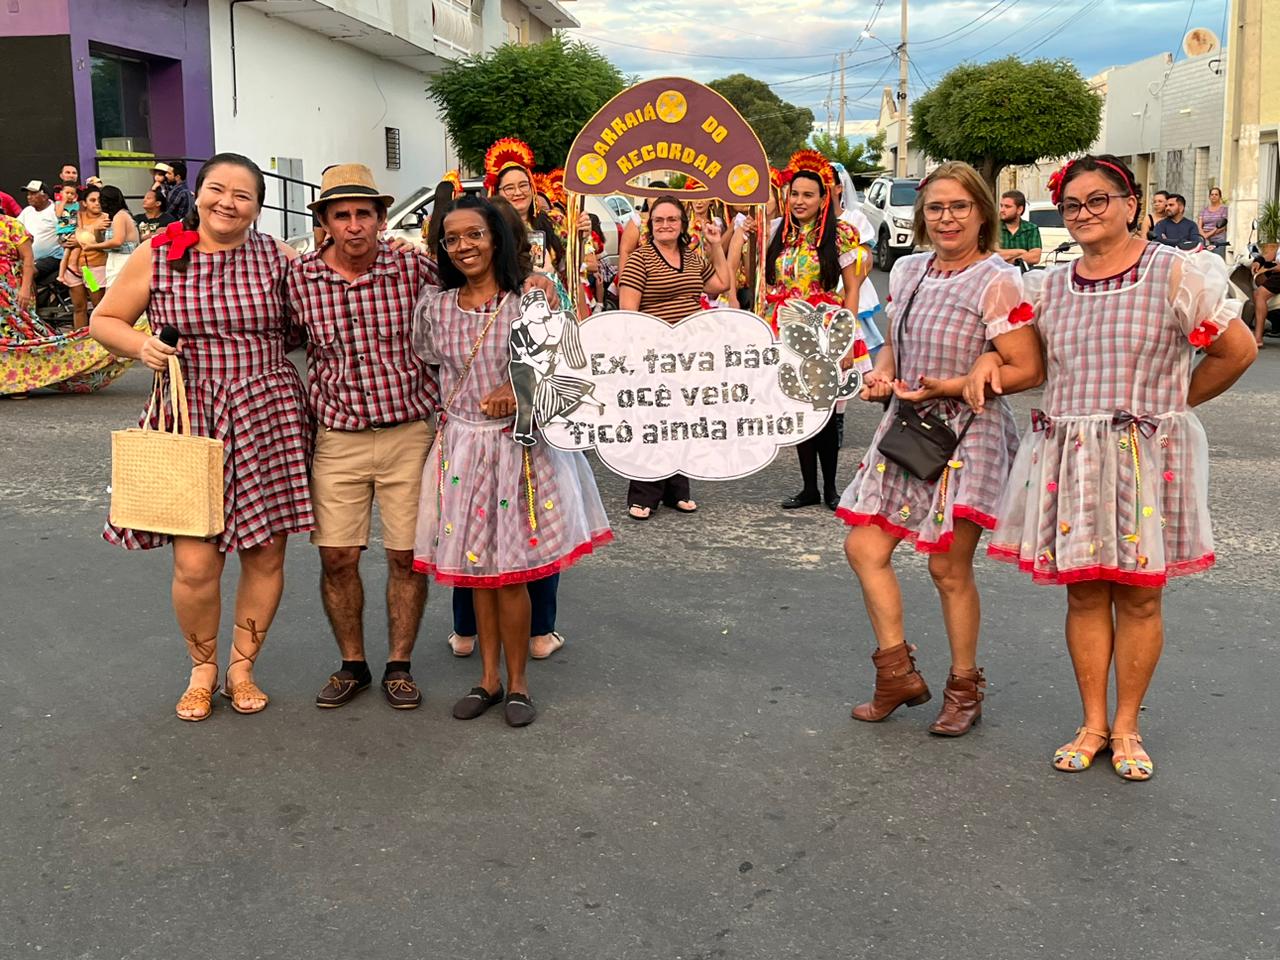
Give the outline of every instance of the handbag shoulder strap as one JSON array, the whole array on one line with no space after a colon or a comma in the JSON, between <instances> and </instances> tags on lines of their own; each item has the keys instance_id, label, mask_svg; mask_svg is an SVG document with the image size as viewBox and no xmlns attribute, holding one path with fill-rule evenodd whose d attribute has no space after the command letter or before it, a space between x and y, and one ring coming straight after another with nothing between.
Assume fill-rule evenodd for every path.
<instances>
[{"instance_id":1,"label":"handbag shoulder strap","mask_svg":"<svg viewBox=\"0 0 1280 960\"><path fill-rule=\"evenodd\" d=\"M447 413L450 407L468 378L477 355L483 343L494 324L509 294L505 294L502 299L490 315L488 320L474 343L469 356L460 375L442 409Z\"/></svg>"},{"instance_id":2,"label":"handbag shoulder strap","mask_svg":"<svg viewBox=\"0 0 1280 960\"><path fill-rule=\"evenodd\" d=\"M893 343L895 366L900 372L901 366L901 337L906 331L906 326L910 311L916 297L924 281L928 275L929 266L927 262L925 268L912 290L902 311L895 320L891 333Z\"/></svg>"}]
</instances>

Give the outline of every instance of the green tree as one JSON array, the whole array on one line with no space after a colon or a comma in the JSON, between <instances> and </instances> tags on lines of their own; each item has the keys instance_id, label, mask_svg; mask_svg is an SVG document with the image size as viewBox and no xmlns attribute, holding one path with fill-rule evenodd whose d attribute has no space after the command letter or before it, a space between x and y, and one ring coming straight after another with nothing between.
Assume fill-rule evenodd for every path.
<instances>
[{"instance_id":1,"label":"green tree","mask_svg":"<svg viewBox=\"0 0 1280 960\"><path fill-rule=\"evenodd\" d=\"M484 54L470 56L445 68L428 82L429 97L438 104L444 122L462 163L473 171L482 171L485 150L497 139L514 135L531 145L540 170L562 166L577 133L602 106L625 87L622 73L592 47L557 35L537 45L506 44Z\"/></svg>"},{"instance_id":2,"label":"green tree","mask_svg":"<svg viewBox=\"0 0 1280 960\"><path fill-rule=\"evenodd\" d=\"M764 83L745 74L739 73L711 81L708 85L727 99L747 121L755 131L771 163L778 167L784 167L793 152L804 147L809 138L814 118L811 110L784 101Z\"/></svg>"},{"instance_id":3,"label":"green tree","mask_svg":"<svg viewBox=\"0 0 1280 960\"><path fill-rule=\"evenodd\" d=\"M852 177L881 170L881 155L884 145L886 132L882 131L863 142L855 142L850 137L823 133L814 134L812 141L814 148L832 161L841 163Z\"/></svg>"},{"instance_id":4,"label":"green tree","mask_svg":"<svg viewBox=\"0 0 1280 960\"><path fill-rule=\"evenodd\" d=\"M1068 60L1037 60L1027 63L1011 57L979 65L964 64L951 70L933 89L915 101L911 111L911 144L936 160L959 160L971 163L994 189L997 176L1004 166L1030 164L1042 159L1055 159L1089 149L1099 135L1102 100Z\"/></svg>"}]
</instances>

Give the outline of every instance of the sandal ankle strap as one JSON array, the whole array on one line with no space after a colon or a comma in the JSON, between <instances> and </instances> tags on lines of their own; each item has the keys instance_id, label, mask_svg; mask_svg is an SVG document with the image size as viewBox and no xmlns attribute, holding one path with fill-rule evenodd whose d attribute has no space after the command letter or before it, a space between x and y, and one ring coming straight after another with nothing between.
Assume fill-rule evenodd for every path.
<instances>
[{"instance_id":1,"label":"sandal ankle strap","mask_svg":"<svg viewBox=\"0 0 1280 960\"><path fill-rule=\"evenodd\" d=\"M267 631L260 631L255 620L247 617L245 624L235 624L235 629L248 632L254 645L252 653L247 656L242 652L236 642L234 632L232 642L232 657L229 661L228 668L242 662L255 663L267 636Z\"/></svg>"},{"instance_id":2,"label":"sandal ankle strap","mask_svg":"<svg viewBox=\"0 0 1280 960\"><path fill-rule=\"evenodd\" d=\"M184 638L188 648L188 652L194 667L216 664L218 635L209 638L200 639L194 632Z\"/></svg>"}]
</instances>

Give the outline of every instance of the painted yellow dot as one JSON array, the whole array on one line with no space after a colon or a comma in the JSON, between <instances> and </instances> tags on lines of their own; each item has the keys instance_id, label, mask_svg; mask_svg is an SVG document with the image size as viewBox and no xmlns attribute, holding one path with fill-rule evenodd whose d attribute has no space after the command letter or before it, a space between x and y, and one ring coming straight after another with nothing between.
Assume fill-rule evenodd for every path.
<instances>
[{"instance_id":1,"label":"painted yellow dot","mask_svg":"<svg viewBox=\"0 0 1280 960\"><path fill-rule=\"evenodd\" d=\"M886 465L882 462L877 464L876 469L878 473L884 473L886 469Z\"/></svg>"},{"instance_id":2,"label":"painted yellow dot","mask_svg":"<svg viewBox=\"0 0 1280 960\"><path fill-rule=\"evenodd\" d=\"M608 169L606 162L595 153L583 155L577 162L576 171L580 179L588 185L595 185L604 180Z\"/></svg>"},{"instance_id":3,"label":"painted yellow dot","mask_svg":"<svg viewBox=\"0 0 1280 960\"><path fill-rule=\"evenodd\" d=\"M453 525L450 523L446 523L444 529L445 535L451 535L453 532Z\"/></svg>"},{"instance_id":4,"label":"painted yellow dot","mask_svg":"<svg viewBox=\"0 0 1280 960\"><path fill-rule=\"evenodd\" d=\"M473 552L468 552L466 556L469 562L473 564L478 564L479 560L478 556Z\"/></svg>"},{"instance_id":5,"label":"painted yellow dot","mask_svg":"<svg viewBox=\"0 0 1280 960\"><path fill-rule=\"evenodd\" d=\"M544 501L543 505L546 510L552 510L554 507L554 503L550 498Z\"/></svg>"},{"instance_id":6,"label":"painted yellow dot","mask_svg":"<svg viewBox=\"0 0 1280 960\"><path fill-rule=\"evenodd\" d=\"M745 163L737 165L730 170L727 181L731 191L737 196L748 196L758 188L760 181L759 174L751 165Z\"/></svg>"},{"instance_id":7,"label":"painted yellow dot","mask_svg":"<svg viewBox=\"0 0 1280 960\"><path fill-rule=\"evenodd\" d=\"M1151 506L1144 506L1142 512L1144 517L1149 517L1153 515L1154 511Z\"/></svg>"},{"instance_id":8,"label":"painted yellow dot","mask_svg":"<svg viewBox=\"0 0 1280 960\"><path fill-rule=\"evenodd\" d=\"M655 103L655 108L659 118L663 121L669 123L678 123L685 117L688 107L686 98L677 90L668 90L660 94Z\"/></svg>"}]
</instances>

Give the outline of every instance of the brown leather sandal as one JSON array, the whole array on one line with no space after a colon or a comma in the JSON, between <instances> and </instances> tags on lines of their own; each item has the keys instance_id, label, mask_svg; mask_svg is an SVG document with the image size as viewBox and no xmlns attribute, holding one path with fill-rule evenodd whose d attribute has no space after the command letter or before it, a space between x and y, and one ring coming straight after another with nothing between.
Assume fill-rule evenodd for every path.
<instances>
[{"instance_id":1,"label":"brown leather sandal","mask_svg":"<svg viewBox=\"0 0 1280 960\"><path fill-rule=\"evenodd\" d=\"M263 711L270 700L251 678L234 683L229 677L230 668L241 662L248 662L252 667L265 641L266 633L258 630L255 619L247 619L246 625L235 624L235 628L249 633L254 645L251 654L245 655L235 641L233 632L232 655L228 665L228 676L221 691L224 696L231 700L232 707L237 713L252 714ZM252 706L253 701L262 700L261 706Z\"/></svg>"},{"instance_id":2,"label":"brown leather sandal","mask_svg":"<svg viewBox=\"0 0 1280 960\"><path fill-rule=\"evenodd\" d=\"M212 686L208 688L188 687L175 706L175 711L180 721L197 722L207 719L211 715L213 694L218 688L216 669L217 636L200 640L194 633L185 638L193 666L215 665L215 675ZM180 711L194 711L192 716L185 716Z\"/></svg>"}]
</instances>

